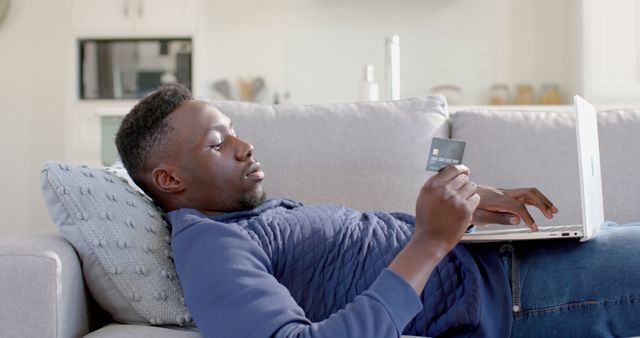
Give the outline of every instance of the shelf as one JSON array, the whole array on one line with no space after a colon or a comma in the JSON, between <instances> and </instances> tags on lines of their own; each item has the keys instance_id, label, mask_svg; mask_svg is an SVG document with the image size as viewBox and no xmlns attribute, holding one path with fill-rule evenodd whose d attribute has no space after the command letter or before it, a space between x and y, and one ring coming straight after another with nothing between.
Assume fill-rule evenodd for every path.
<instances>
[{"instance_id":1,"label":"shelf","mask_svg":"<svg viewBox=\"0 0 640 338\"><path fill-rule=\"evenodd\" d=\"M457 105L455 106L449 106L447 110L451 113L466 110L493 110L516 111L558 112L574 112L574 105ZM617 105L609 104L595 106L598 111L603 111L621 109L629 109L631 108L636 109L640 107L639 105L627 104L619 104Z\"/></svg>"},{"instance_id":2,"label":"shelf","mask_svg":"<svg viewBox=\"0 0 640 338\"><path fill-rule=\"evenodd\" d=\"M562 112L566 112L573 111L573 105L451 105L447 107L450 113L458 111L469 110L498 110L521 111L545 111Z\"/></svg>"}]
</instances>

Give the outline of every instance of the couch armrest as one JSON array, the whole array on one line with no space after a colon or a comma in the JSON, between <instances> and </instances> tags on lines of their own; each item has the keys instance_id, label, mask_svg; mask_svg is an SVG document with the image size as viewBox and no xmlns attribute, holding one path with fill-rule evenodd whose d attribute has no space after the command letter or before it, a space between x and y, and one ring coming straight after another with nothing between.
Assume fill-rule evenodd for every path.
<instances>
[{"instance_id":1,"label":"couch armrest","mask_svg":"<svg viewBox=\"0 0 640 338\"><path fill-rule=\"evenodd\" d=\"M54 337L59 338L80 337L88 333L87 301L79 258L71 245L56 232L47 232L0 238L0 326L6 337Z\"/></svg>"}]
</instances>

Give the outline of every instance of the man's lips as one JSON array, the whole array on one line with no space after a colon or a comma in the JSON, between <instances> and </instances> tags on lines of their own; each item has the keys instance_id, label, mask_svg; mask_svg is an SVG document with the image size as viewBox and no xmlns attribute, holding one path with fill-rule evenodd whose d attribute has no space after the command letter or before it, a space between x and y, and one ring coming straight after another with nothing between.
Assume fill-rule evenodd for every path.
<instances>
[{"instance_id":1,"label":"man's lips","mask_svg":"<svg viewBox=\"0 0 640 338\"><path fill-rule=\"evenodd\" d=\"M264 178L264 174L261 169L260 163L258 162L254 162L246 169L244 177L247 178L258 179L260 180Z\"/></svg>"}]
</instances>

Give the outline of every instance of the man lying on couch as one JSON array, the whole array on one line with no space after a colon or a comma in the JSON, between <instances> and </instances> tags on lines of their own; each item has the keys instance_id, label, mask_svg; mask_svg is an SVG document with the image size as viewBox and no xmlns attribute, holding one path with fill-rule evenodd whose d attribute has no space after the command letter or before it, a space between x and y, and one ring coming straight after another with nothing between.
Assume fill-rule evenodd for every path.
<instances>
[{"instance_id":1,"label":"man lying on couch","mask_svg":"<svg viewBox=\"0 0 640 338\"><path fill-rule=\"evenodd\" d=\"M292 200L266 200L261 184L265 177L249 143L235 135L231 120L207 102L196 100L186 88L176 85L163 87L140 101L124 119L116 138L117 148L130 175L166 212L172 226L174 259L187 304L203 337L393 337L401 335L505 337L510 336L629 336L640 332L640 226L610 226L595 239L582 244L571 241L551 241L510 244L458 244L470 224L518 224L521 219L534 231L538 229L524 204L539 208L548 219L559 210L536 189L499 189L478 186L469 179L469 169L462 165L451 166L427 180L416 199L416 216L401 213L361 212L342 206L306 206ZM586 267L578 276L572 267Z\"/></svg>"}]
</instances>

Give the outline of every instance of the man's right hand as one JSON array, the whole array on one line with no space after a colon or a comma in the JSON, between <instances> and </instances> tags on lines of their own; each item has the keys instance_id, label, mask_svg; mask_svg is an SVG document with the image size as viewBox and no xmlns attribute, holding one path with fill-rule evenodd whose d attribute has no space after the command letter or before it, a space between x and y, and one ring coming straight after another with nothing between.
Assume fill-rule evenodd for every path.
<instances>
[{"instance_id":1,"label":"man's right hand","mask_svg":"<svg viewBox=\"0 0 640 338\"><path fill-rule=\"evenodd\" d=\"M448 166L439 173L431 177L422 187L416 203L416 225L414 239L440 247L448 253L458 243L472 221L473 214L479 203L480 197L476 193L477 185L469 179L469 169L463 165Z\"/></svg>"},{"instance_id":2,"label":"man's right hand","mask_svg":"<svg viewBox=\"0 0 640 338\"><path fill-rule=\"evenodd\" d=\"M479 203L480 197L476 193L477 185L469 180L469 169L462 164L448 167L428 180L422 187L416 202L416 226L412 238L396 257L389 267L401 276L413 287L417 294L421 293L429 276L445 255L454 248L464 234L472 219L473 214Z\"/></svg>"}]
</instances>

